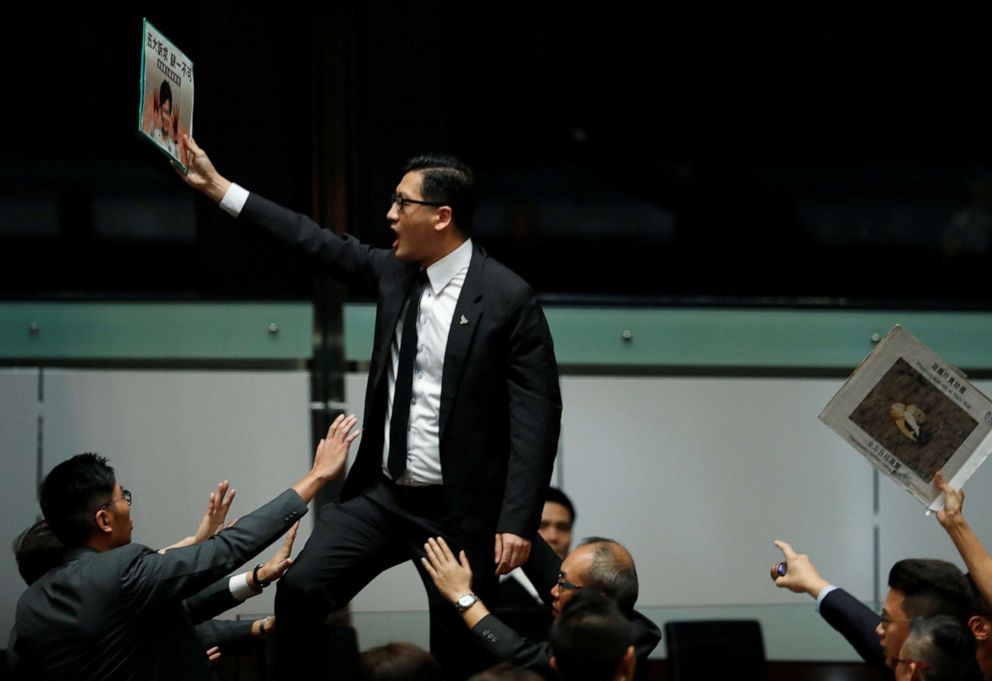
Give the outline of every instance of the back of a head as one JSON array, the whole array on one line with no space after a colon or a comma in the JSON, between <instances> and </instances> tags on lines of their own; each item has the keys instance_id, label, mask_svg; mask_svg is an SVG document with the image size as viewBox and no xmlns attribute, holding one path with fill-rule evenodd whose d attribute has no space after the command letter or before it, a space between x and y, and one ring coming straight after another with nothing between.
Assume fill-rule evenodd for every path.
<instances>
[{"instance_id":1,"label":"back of a head","mask_svg":"<svg viewBox=\"0 0 992 681\"><path fill-rule=\"evenodd\" d=\"M542 681L542 677L538 674L530 670L521 668L508 662L504 662L471 676L468 681Z\"/></svg>"},{"instance_id":2,"label":"back of a head","mask_svg":"<svg viewBox=\"0 0 992 681\"><path fill-rule=\"evenodd\" d=\"M474 220L474 214L477 198L474 174L468 165L451 155L433 153L418 156L409 160L403 170L404 174L415 171L420 172L422 176L421 194L425 200L441 202L451 207L453 220L459 231L466 236L471 236Z\"/></svg>"},{"instance_id":3,"label":"back of a head","mask_svg":"<svg viewBox=\"0 0 992 681\"><path fill-rule=\"evenodd\" d=\"M46 521L43 519L36 522L22 533L14 540L13 549L20 574L29 586L51 569L61 564L65 547L54 534Z\"/></svg>"},{"instance_id":4,"label":"back of a head","mask_svg":"<svg viewBox=\"0 0 992 681\"><path fill-rule=\"evenodd\" d=\"M914 620L908 637L904 645L901 656L903 664L916 663L916 678L922 681L978 681L983 676L976 660L976 643L973 635L967 626L952 616L939 615L931 617L921 617Z\"/></svg>"},{"instance_id":5,"label":"back of a head","mask_svg":"<svg viewBox=\"0 0 992 681\"><path fill-rule=\"evenodd\" d=\"M550 638L557 670L564 680L610 681L615 677L628 649L633 643L633 631L631 625L614 600L594 589L585 588L579 591L572 597L552 627Z\"/></svg>"},{"instance_id":6,"label":"back of a head","mask_svg":"<svg viewBox=\"0 0 992 681\"><path fill-rule=\"evenodd\" d=\"M638 596L639 588L636 570L631 553L617 541L602 537L587 537L580 543L580 547L593 546L595 551L593 562L586 577L587 586L592 586L614 599L624 613L632 613Z\"/></svg>"},{"instance_id":7,"label":"back of a head","mask_svg":"<svg viewBox=\"0 0 992 681\"><path fill-rule=\"evenodd\" d=\"M113 469L107 463L107 459L92 453L83 453L75 456L55 466L44 479L39 490L39 500L44 517L55 536L67 547L83 545L90 536L94 527L93 515L101 504L110 500L116 481Z\"/></svg>"},{"instance_id":8,"label":"back of a head","mask_svg":"<svg viewBox=\"0 0 992 681\"><path fill-rule=\"evenodd\" d=\"M403 642L395 642L367 650L360 655L354 665L350 677L353 681L441 681L442 675L440 665L430 653L415 645Z\"/></svg>"},{"instance_id":9,"label":"back of a head","mask_svg":"<svg viewBox=\"0 0 992 681\"><path fill-rule=\"evenodd\" d=\"M973 605L973 592L966 577L954 564L945 561L933 559L905 559L896 563L890 571L888 584L891 589L901 591L905 597L903 608L911 618L939 615L948 615L966 623Z\"/></svg>"}]
</instances>

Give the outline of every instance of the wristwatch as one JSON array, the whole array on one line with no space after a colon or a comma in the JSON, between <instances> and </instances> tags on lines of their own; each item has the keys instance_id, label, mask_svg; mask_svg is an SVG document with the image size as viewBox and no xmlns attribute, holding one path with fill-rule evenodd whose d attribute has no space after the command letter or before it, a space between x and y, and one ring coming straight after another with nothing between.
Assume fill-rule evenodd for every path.
<instances>
[{"instance_id":1,"label":"wristwatch","mask_svg":"<svg viewBox=\"0 0 992 681\"><path fill-rule=\"evenodd\" d=\"M459 596L456 600L454 605L457 612L462 613L466 611L480 600L478 596L473 593L467 593Z\"/></svg>"}]
</instances>

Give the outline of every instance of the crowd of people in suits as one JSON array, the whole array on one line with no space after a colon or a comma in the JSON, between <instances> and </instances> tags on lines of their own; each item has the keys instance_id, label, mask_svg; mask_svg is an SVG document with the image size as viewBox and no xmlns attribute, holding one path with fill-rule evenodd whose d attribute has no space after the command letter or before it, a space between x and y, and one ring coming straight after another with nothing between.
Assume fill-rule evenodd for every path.
<instances>
[{"instance_id":1,"label":"crowd of people in suits","mask_svg":"<svg viewBox=\"0 0 992 681\"><path fill-rule=\"evenodd\" d=\"M777 587L812 596L820 615L852 645L865 662L877 670L880 677L903 681L992 680L992 559L963 515L964 493L949 486L938 471L934 483L944 494L945 506L937 515L939 523L947 532L968 569L967 575L951 562L929 558L906 558L895 563L889 572L888 589L881 612L877 613L843 589L832 584L820 575L808 555L797 553L788 542L775 541L785 559L771 570Z\"/></svg>"},{"instance_id":2,"label":"crowd of people in suits","mask_svg":"<svg viewBox=\"0 0 992 681\"><path fill-rule=\"evenodd\" d=\"M386 219L396 238L392 249L370 248L347 234L337 234L226 179L194 141L183 135L184 181L236 219L311 257L322 272L375 297L377 313L361 432L354 417L338 416L316 448L312 469L292 487L232 526L224 525L233 494L225 482L216 489L197 533L159 551L131 542L131 492L123 488L105 458L80 454L52 468L38 491L44 522L27 530L15 549L28 588L19 601L6 661L14 679L210 679L210 662L246 643L273 635L275 679L326 679L342 662L323 654L327 620L380 572L409 559L423 579L430 610L430 653L406 643L383 646L359 654L350 672L355 679L580 679L584 681L647 678L647 658L662 639L657 625L635 610L639 586L633 557L620 542L593 536L570 548L575 509L565 494L549 488L560 431L561 393L551 334L534 290L471 240L475 192L474 175L464 163L447 155L425 155L409 160L391 198ZM777 586L814 597L820 614L845 636L870 665L900 681L992 678L992 560L962 516L963 494L937 479L947 501L938 517L970 569L971 581L949 562L909 558L893 566L881 615L821 577L808 557L779 541L785 560L772 571ZM323 503L307 545L295 559L290 558L296 524L318 491L343 471L349 448L362 432L362 440L337 503ZM275 619L227 623L211 618L277 580ZM274 558L241 575L225 576L286 534Z\"/></svg>"}]
</instances>

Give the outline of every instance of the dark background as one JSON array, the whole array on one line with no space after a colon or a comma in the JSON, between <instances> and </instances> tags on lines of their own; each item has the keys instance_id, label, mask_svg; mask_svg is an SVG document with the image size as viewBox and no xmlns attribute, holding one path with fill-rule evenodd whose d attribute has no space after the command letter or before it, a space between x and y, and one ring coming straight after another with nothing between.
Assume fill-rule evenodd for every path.
<instances>
[{"instance_id":1,"label":"dark background","mask_svg":"<svg viewBox=\"0 0 992 681\"><path fill-rule=\"evenodd\" d=\"M0 296L5 298L298 299L312 296L315 282L300 260L261 235L241 228L182 184L159 151L135 133L143 15L193 59L195 72L194 133L223 174L246 187L378 245L388 246L387 200L407 156L441 148L464 157L477 171L481 195L476 238L551 300L639 304L992 309L986 281L992 232L992 166L986 21L971 16L899 16L880 21L832 16L693 17L607 5L590 12L577 5L526 6L428 2L295 4L197 2L180 5L136 3L126 10L37 11L9 24L0 158Z\"/></svg>"}]
</instances>

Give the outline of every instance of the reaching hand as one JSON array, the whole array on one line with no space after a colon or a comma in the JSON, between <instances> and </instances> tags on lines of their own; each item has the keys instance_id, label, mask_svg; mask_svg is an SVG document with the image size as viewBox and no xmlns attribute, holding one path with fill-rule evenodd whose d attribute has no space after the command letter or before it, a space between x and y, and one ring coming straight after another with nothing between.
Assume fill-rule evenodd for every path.
<instances>
[{"instance_id":1,"label":"reaching hand","mask_svg":"<svg viewBox=\"0 0 992 681\"><path fill-rule=\"evenodd\" d=\"M964 491L952 488L945 480L941 471L938 471L934 478L934 485L943 492L945 499L944 508L937 513L938 522L945 528L955 523L963 520L963 513Z\"/></svg>"},{"instance_id":2,"label":"reaching hand","mask_svg":"<svg viewBox=\"0 0 992 681\"><path fill-rule=\"evenodd\" d=\"M498 533L495 537L495 551L496 575L504 575L527 562L531 549L532 542L512 533Z\"/></svg>"},{"instance_id":3,"label":"reaching hand","mask_svg":"<svg viewBox=\"0 0 992 681\"><path fill-rule=\"evenodd\" d=\"M425 546L426 557L420 559L422 563L434 582L439 592L450 602L455 603L460 596L471 592L472 576L472 571L464 551L460 551L459 556L457 560L443 538L429 539Z\"/></svg>"},{"instance_id":4,"label":"reaching hand","mask_svg":"<svg viewBox=\"0 0 992 681\"><path fill-rule=\"evenodd\" d=\"M796 593L806 593L816 599L821 590L830 584L822 578L807 555L796 553L791 545L783 541L776 540L772 543L782 551L787 565L786 575L775 578L776 587L785 588Z\"/></svg>"},{"instance_id":5,"label":"reaching hand","mask_svg":"<svg viewBox=\"0 0 992 681\"><path fill-rule=\"evenodd\" d=\"M277 552L258 570L259 578L264 582L270 582L278 579L283 576L292 564L291 554L293 545L299 528L299 522L296 522L288 532L284 541Z\"/></svg>"},{"instance_id":6,"label":"reaching hand","mask_svg":"<svg viewBox=\"0 0 992 681\"><path fill-rule=\"evenodd\" d=\"M347 416L339 415L329 427L326 437L320 440L316 450L312 469L291 488L296 491L304 502L308 503L327 482L341 473L346 462L349 447L360 434L361 430L351 431L357 422L355 415Z\"/></svg>"},{"instance_id":7,"label":"reaching hand","mask_svg":"<svg viewBox=\"0 0 992 681\"><path fill-rule=\"evenodd\" d=\"M329 428L326 437L320 441L316 450L312 472L322 478L327 480L335 478L340 474L344 467L350 445L360 434L360 430L351 431L357 422L357 418L353 414L346 417L342 414L337 417Z\"/></svg>"},{"instance_id":8,"label":"reaching hand","mask_svg":"<svg viewBox=\"0 0 992 681\"><path fill-rule=\"evenodd\" d=\"M236 494L235 490L229 488L229 482L225 480L218 484L217 491L210 494L208 502L208 507L193 538L193 543L201 543L224 528L227 514Z\"/></svg>"}]
</instances>

